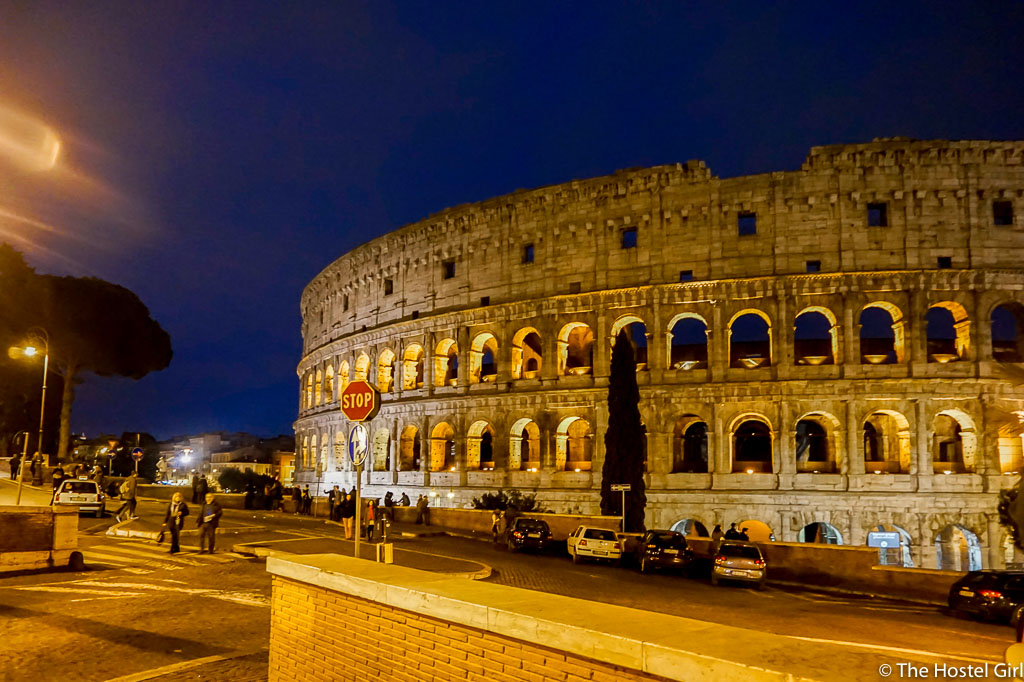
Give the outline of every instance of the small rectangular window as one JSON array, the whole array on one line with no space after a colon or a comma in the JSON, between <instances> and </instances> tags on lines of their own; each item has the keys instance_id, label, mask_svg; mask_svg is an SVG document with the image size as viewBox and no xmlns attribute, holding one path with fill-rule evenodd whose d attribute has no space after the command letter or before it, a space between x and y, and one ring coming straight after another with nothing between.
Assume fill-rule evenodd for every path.
<instances>
[{"instance_id":1,"label":"small rectangular window","mask_svg":"<svg viewBox=\"0 0 1024 682\"><path fill-rule=\"evenodd\" d=\"M679 282L685 282L693 280L693 270L684 270L680 271L679 278Z\"/></svg>"},{"instance_id":2,"label":"small rectangular window","mask_svg":"<svg viewBox=\"0 0 1024 682\"><path fill-rule=\"evenodd\" d=\"M621 236L621 249L629 249L636 248L638 243L637 228L627 228L622 231Z\"/></svg>"},{"instance_id":3,"label":"small rectangular window","mask_svg":"<svg viewBox=\"0 0 1024 682\"><path fill-rule=\"evenodd\" d=\"M484 296L480 297L480 305L483 306L489 306L490 304L490 297L488 296Z\"/></svg>"},{"instance_id":4,"label":"small rectangular window","mask_svg":"<svg viewBox=\"0 0 1024 682\"><path fill-rule=\"evenodd\" d=\"M807 273L817 273L821 271L821 260L812 260L805 263Z\"/></svg>"},{"instance_id":5,"label":"small rectangular window","mask_svg":"<svg viewBox=\"0 0 1024 682\"><path fill-rule=\"evenodd\" d=\"M524 246L522 257L522 263L525 264L534 263L534 244L531 243Z\"/></svg>"},{"instance_id":6,"label":"small rectangular window","mask_svg":"<svg viewBox=\"0 0 1024 682\"><path fill-rule=\"evenodd\" d=\"M393 294L393 279L388 278L384 280L383 286L384 294L386 296Z\"/></svg>"},{"instance_id":7,"label":"small rectangular window","mask_svg":"<svg viewBox=\"0 0 1024 682\"><path fill-rule=\"evenodd\" d=\"M869 227L884 227L888 226L887 215L887 203L868 203L867 218Z\"/></svg>"},{"instance_id":8,"label":"small rectangular window","mask_svg":"<svg viewBox=\"0 0 1024 682\"><path fill-rule=\"evenodd\" d=\"M737 220L738 234L740 236L745 236L756 235L757 231L756 217L756 213L749 212L739 213Z\"/></svg>"},{"instance_id":9,"label":"small rectangular window","mask_svg":"<svg viewBox=\"0 0 1024 682\"><path fill-rule=\"evenodd\" d=\"M993 224L997 226L1012 226L1014 222L1013 202L1005 200L994 201L992 205L993 215Z\"/></svg>"},{"instance_id":10,"label":"small rectangular window","mask_svg":"<svg viewBox=\"0 0 1024 682\"><path fill-rule=\"evenodd\" d=\"M411 317L413 320L418 319L419 315L419 310L415 310L411 312Z\"/></svg>"},{"instance_id":11,"label":"small rectangular window","mask_svg":"<svg viewBox=\"0 0 1024 682\"><path fill-rule=\"evenodd\" d=\"M569 285L569 294L575 294L580 293L581 289L581 282L571 282Z\"/></svg>"},{"instance_id":12,"label":"small rectangular window","mask_svg":"<svg viewBox=\"0 0 1024 682\"><path fill-rule=\"evenodd\" d=\"M343 300L343 310L348 312L349 308L349 295L345 294Z\"/></svg>"},{"instance_id":13,"label":"small rectangular window","mask_svg":"<svg viewBox=\"0 0 1024 682\"><path fill-rule=\"evenodd\" d=\"M952 261L951 257L947 256L940 256L937 260L939 269L948 269L952 268Z\"/></svg>"},{"instance_id":14,"label":"small rectangular window","mask_svg":"<svg viewBox=\"0 0 1024 682\"><path fill-rule=\"evenodd\" d=\"M455 278L455 260L445 260L442 264L443 278L444 280Z\"/></svg>"}]
</instances>

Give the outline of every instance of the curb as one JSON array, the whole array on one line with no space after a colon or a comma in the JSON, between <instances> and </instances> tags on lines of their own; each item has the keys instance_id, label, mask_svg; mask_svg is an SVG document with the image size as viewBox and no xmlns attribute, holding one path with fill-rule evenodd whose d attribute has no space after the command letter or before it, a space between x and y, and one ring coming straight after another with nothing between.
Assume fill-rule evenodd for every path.
<instances>
[{"instance_id":1,"label":"curb","mask_svg":"<svg viewBox=\"0 0 1024 682\"><path fill-rule=\"evenodd\" d=\"M862 597L874 599L881 599L937 607L947 607L946 602L913 597L898 597L888 594L836 587L812 585L790 581L772 580L768 579L767 584L771 585L797 588L804 592L819 593Z\"/></svg>"},{"instance_id":2,"label":"curb","mask_svg":"<svg viewBox=\"0 0 1024 682\"><path fill-rule=\"evenodd\" d=\"M132 523L132 518L118 523L108 528L105 534L106 536L117 537L139 538L153 540L155 541L158 535L157 531L145 531L130 529L125 526Z\"/></svg>"}]
</instances>

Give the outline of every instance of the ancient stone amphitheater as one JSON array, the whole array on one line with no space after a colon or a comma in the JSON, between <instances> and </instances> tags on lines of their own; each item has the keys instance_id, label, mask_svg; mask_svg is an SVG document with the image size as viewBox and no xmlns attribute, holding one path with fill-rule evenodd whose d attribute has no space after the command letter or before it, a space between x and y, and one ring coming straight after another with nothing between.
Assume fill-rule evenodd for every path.
<instances>
[{"instance_id":1,"label":"ancient stone amphitheater","mask_svg":"<svg viewBox=\"0 0 1024 682\"><path fill-rule=\"evenodd\" d=\"M354 475L344 456L349 425L339 411L338 393L352 379L370 380L382 391L383 408L368 425L373 443L365 483L372 495L428 494L434 506L465 506L473 496L500 488L533 491L553 511L593 513L598 509L611 339L624 327L636 346L647 464L648 527L679 527L693 533L737 522L754 538L864 545L870 531L898 532L905 548L883 561L933 568L1000 566L1011 555L996 510L999 489L1015 484L1022 461L1024 390L1011 381L1024 355L1024 142L877 140L867 144L814 147L799 170L719 179L700 161L633 170L508 195L450 209L370 241L342 256L313 279L303 292L297 479L314 484L354 486Z\"/></svg>"}]
</instances>

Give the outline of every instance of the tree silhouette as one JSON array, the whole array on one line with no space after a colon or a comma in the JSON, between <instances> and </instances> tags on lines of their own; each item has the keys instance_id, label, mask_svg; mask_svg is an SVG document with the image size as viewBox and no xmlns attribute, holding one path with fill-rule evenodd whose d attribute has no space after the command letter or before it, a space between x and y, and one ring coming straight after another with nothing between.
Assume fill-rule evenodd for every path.
<instances>
[{"instance_id":1,"label":"tree silhouette","mask_svg":"<svg viewBox=\"0 0 1024 682\"><path fill-rule=\"evenodd\" d=\"M621 513L622 493L611 491L610 486L614 484L628 484L632 487L626 494L625 529L634 532L643 531L646 501L644 478L644 436L639 409L639 393L636 377L636 363L633 348L625 328L619 332L613 345L608 396L609 418L605 439L605 456L602 473L601 496L601 512L606 515L617 515Z\"/></svg>"}]
</instances>

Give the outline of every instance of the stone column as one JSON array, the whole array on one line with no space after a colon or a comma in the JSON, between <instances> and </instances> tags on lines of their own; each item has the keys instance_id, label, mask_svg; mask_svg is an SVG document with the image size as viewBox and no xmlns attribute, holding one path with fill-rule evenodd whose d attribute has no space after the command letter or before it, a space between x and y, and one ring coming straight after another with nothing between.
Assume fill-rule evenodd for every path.
<instances>
[{"instance_id":1,"label":"stone column","mask_svg":"<svg viewBox=\"0 0 1024 682\"><path fill-rule=\"evenodd\" d=\"M728 346L729 330L725 329L721 305L716 303L713 307L711 325L707 330L709 367L709 374L712 382L719 382L724 380L729 367Z\"/></svg>"},{"instance_id":2,"label":"stone column","mask_svg":"<svg viewBox=\"0 0 1024 682\"><path fill-rule=\"evenodd\" d=\"M844 472L853 475L861 475L865 473L865 454L862 450L862 429L858 419L860 405L851 400L845 402L846 424L846 451L843 466Z\"/></svg>"},{"instance_id":3,"label":"stone column","mask_svg":"<svg viewBox=\"0 0 1024 682\"><path fill-rule=\"evenodd\" d=\"M539 329L541 336L542 354L540 376L543 381L554 381L558 375L558 333L560 328L557 324L553 325L549 323L546 319L543 324Z\"/></svg>"},{"instance_id":4,"label":"stone column","mask_svg":"<svg viewBox=\"0 0 1024 682\"><path fill-rule=\"evenodd\" d=\"M498 352L495 360L497 363L497 371L496 382L500 384L507 384L512 381L512 340L514 335L517 330L512 328L512 325L506 321L499 325L498 335Z\"/></svg>"},{"instance_id":5,"label":"stone column","mask_svg":"<svg viewBox=\"0 0 1024 682\"><path fill-rule=\"evenodd\" d=\"M988 551L985 564L982 568L995 569L1001 569L1005 567L1005 557L1003 553L1002 542L1002 528L997 514L986 515L987 525L987 545Z\"/></svg>"},{"instance_id":6,"label":"stone column","mask_svg":"<svg viewBox=\"0 0 1024 682\"><path fill-rule=\"evenodd\" d=\"M435 379L434 362L435 347L436 341L434 332L425 332L423 337L424 349L424 361L423 365L424 369L423 385L428 396L434 394L434 383Z\"/></svg>"},{"instance_id":7,"label":"stone column","mask_svg":"<svg viewBox=\"0 0 1024 682\"><path fill-rule=\"evenodd\" d=\"M861 364L861 358L859 354L859 345L860 324L855 322L855 311L849 298L844 297L843 320L842 328L845 332L842 345L845 351L844 358L845 365L853 366Z\"/></svg>"},{"instance_id":8,"label":"stone column","mask_svg":"<svg viewBox=\"0 0 1024 682\"><path fill-rule=\"evenodd\" d=\"M709 443L713 443L713 465L712 472L720 474L732 473L732 469L730 441L731 435L727 433L720 415L720 406L712 405L711 429L708 434Z\"/></svg>"},{"instance_id":9,"label":"stone column","mask_svg":"<svg viewBox=\"0 0 1024 682\"><path fill-rule=\"evenodd\" d=\"M795 457L795 430L789 408L786 403L776 403L778 417L777 422L777 430L775 437L774 457L778 459L778 468L773 467L773 473L791 475L797 472Z\"/></svg>"},{"instance_id":10,"label":"stone column","mask_svg":"<svg viewBox=\"0 0 1024 682\"><path fill-rule=\"evenodd\" d=\"M926 401L922 400L916 400L916 423L913 428L917 436L917 473L919 477L931 477L934 473L931 450L932 434L929 422Z\"/></svg>"},{"instance_id":11,"label":"stone column","mask_svg":"<svg viewBox=\"0 0 1024 682\"><path fill-rule=\"evenodd\" d=\"M592 329L594 336L592 373L595 377L608 377L610 373L611 348L609 338L609 317L603 312L599 312L596 317L596 327Z\"/></svg>"},{"instance_id":12,"label":"stone column","mask_svg":"<svg viewBox=\"0 0 1024 682\"><path fill-rule=\"evenodd\" d=\"M455 338L458 348L458 357L457 382L460 392L467 390L469 383L471 364L471 340L468 328L464 326L457 327Z\"/></svg>"}]
</instances>

